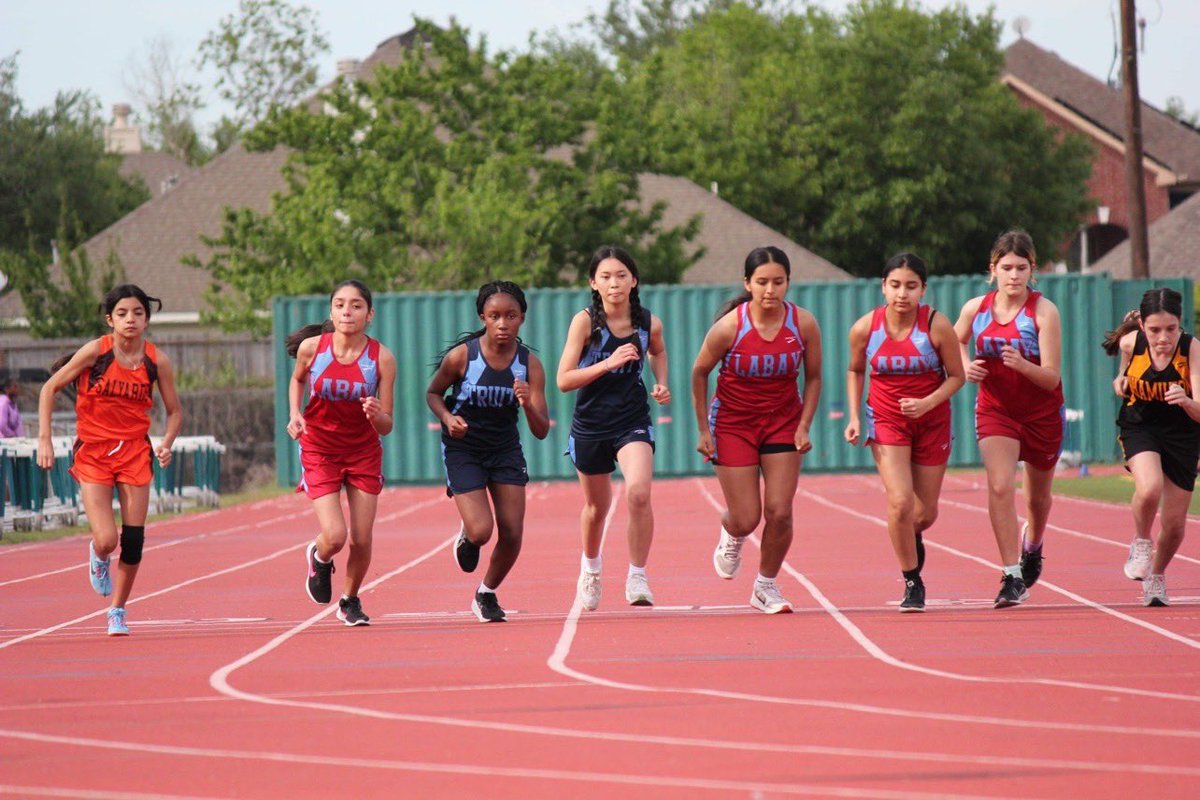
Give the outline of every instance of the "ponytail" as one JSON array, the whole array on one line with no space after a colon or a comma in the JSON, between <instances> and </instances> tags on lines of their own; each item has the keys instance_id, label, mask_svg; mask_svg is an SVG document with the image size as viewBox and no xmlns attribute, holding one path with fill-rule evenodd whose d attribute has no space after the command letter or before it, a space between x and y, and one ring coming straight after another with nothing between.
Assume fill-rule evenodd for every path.
<instances>
[{"instance_id":1,"label":"ponytail","mask_svg":"<svg viewBox=\"0 0 1200 800\"><path fill-rule=\"evenodd\" d=\"M334 331L334 326L332 320L326 320L322 323L314 323L303 326L287 336L285 340L285 348L289 357L296 358L299 348L303 341L309 338Z\"/></svg>"},{"instance_id":2,"label":"ponytail","mask_svg":"<svg viewBox=\"0 0 1200 800\"><path fill-rule=\"evenodd\" d=\"M745 282L749 282L758 268L766 264L776 264L782 267L790 283L790 262L785 252L780 248L769 245L755 248L749 252L745 260L743 270ZM720 308L716 316L717 320L738 306L752 299L752 295L749 290L745 290L737 296L725 302Z\"/></svg>"},{"instance_id":3,"label":"ponytail","mask_svg":"<svg viewBox=\"0 0 1200 800\"><path fill-rule=\"evenodd\" d=\"M1139 308L1127 313L1117 328L1107 333L1102 343L1102 347L1108 355L1113 356L1117 354L1121 337L1141 326L1142 321L1154 314L1165 313L1174 316L1182 323L1182 295L1177 291L1169 288L1161 287L1148 290L1144 293Z\"/></svg>"},{"instance_id":4,"label":"ponytail","mask_svg":"<svg viewBox=\"0 0 1200 800\"><path fill-rule=\"evenodd\" d=\"M1135 309L1126 313L1121 322L1116 328L1106 333L1101 345L1108 356L1116 356L1120 347L1120 339L1129 332L1136 330L1140 327L1140 312Z\"/></svg>"}]
</instances>

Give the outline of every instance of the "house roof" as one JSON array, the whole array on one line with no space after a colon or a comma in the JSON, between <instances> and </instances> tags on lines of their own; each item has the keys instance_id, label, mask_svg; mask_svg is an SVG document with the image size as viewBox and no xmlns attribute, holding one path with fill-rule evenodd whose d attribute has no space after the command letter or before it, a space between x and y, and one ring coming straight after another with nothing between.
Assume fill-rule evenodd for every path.
<instances>
[{"instance_id":1,"label":"house roof","mask_svg":"<svg viewBox=\"0 0 1200 800\"><path fill-rule=\"evenodd\" d=\"M683 283L734 283L740 281L746 254L757 246L776 245L790 256L793 280L850 280L853 276L686 178L647 173L639 175L642 205L647 211L656 201L667 203L663 216L664 227L682 226L697 214L702 217L700 233L692 244L704 247L706 252L683 276Z\"/></svg>"},{"instance_id":2,"label":"house roof","mask_svg":"<svg viewBox=\"0 0 1200 800\"><path fill-rule=\"evenodd\" d=\"M1019 39L1005 50L1005 72L1056 102L1072 116L1082 119L1122 142L1124 138L1124 102L1122 92L1065 61L1054 53L1042 49L1027 39ZM1144 151L1147 156L1176 173L1178 183L1200 183L1200 132L1143 102L1141 106Z\"/></svg>"},{"instance_id":3,"label":"house roof","mask_svg":"<svg viewBox=\"0 0 1200 800\"><path fill-rule=\"evenodd\" d=\"M1200 250L1200 193L1196 193L1152 224L1148 230L1148 243L1151 277L1179 277L1200 278L1200 259L1196 258ZM1128 238L1090 266L1092 271L1106 271L1116 278L1131 278L1131 245Z\"/></svg>"},{"instance_id":4,"label":"house roof","mask_svg":"<svg viewBox=\"0 0 1200 800\"><path fill-rule=\"evenodd\" d=\"M124 155L118 171L125 178L137 177L141 178L152 197L165 193L196 171L196 168L166 153L154 152L139 152Z\"/></svg>"}]
</instances>

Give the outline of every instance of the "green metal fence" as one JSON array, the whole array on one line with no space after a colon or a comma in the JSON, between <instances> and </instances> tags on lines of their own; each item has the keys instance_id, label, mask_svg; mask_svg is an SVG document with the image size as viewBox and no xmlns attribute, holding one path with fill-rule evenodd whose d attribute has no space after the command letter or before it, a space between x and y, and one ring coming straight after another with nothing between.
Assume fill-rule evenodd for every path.
<instances>
[{"instance_id":1,"label":"green metal fence","mask_svg":"<svg viewBox=\"0 0 1200 800\"><path fill-rule=\"evenodd\" d=\"M478 328L473 292L380 294L375 297L376 315L370 332L392 350L398 362L395 430L385 439L384 474L390 483L443 481L437 426L424 401L436 354L461 332ZM1118 403L1110 388L1117 364L1098 347L1104 333L1139 303L1142 292L1153 286L1169 286L1183 293L1185 321L1194 318L1191 280L1181 278L1150 281L1113 281L1106 275L1058 275L1041 278L1039 288L1059 306L1063 321L1063 377L1067 408L1082 411L1082 419L1068 425L1068 448L1080 451L1085 461L1112 461L1118 457L1113 421ZM641 291L642 303L663 319L670 362L671 406L651 408L656 421L656 473L664 476L703 473L709 469L694 450L697 436L690 401L690 365L719 305L739 289L732 286L648 286ZM845 422L845 368L848 361L847 330L857 318L882 302L878 280L794 285L789 298L813 312L822 328L824 355L822 398L811 432L815 450L805 459L805 470L860 470L873 468L867 448L846 446L841 437ZM529 311L521 335L546 366L547 396L553 426L547 440L538 442L521 426L530 475L536 478L571 478L575 474L564 452L575 397L558 393L553 378L570 317L588 304L588 293L582 289L528 291ZM294 365L279 346L276 355L276 452L279 481L286 485L299 480L298 451L286 433L288 384ZM931 279L925 301L954 319L965 301L988 290L982 277L960 276ZM277 298L274 304L275 342L305 323L323 320L328 315L328 297ZM973 428L974 387L968 385L953 398L955 442L951 464L965 466L979 463Z\"/></svg>"}]
</instances>

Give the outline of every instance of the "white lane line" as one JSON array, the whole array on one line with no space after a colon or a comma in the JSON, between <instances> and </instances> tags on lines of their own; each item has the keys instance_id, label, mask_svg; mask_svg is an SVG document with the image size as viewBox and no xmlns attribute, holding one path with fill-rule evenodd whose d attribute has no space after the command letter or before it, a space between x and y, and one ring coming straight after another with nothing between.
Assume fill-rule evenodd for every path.
<instances>
[{"instance_id":1,"label":"white lane line","mask_svg":"<svg viewBox=\"0 0 1200 800\"><path fill-rule=\"evenodd\" d=\"M201 533L145 547L143 552L147 553L171 547L188 542L212 537L223 536L241 531L251 527L261 527L301 516L303 511L271 518L257 523L247 523L226 529ZM0 587L17 584L77 570L87 571L88 562L82 562L70 566L0 582Z\"/></svg>"},{"instance_id":2,"label":"white lane line","mask_svg":"<svg viewBox=\"0 0 1200 800\"><path fill-rule=\"evenodd\" d=\"M1113 546L1123 550L1128 550L1130 546L1130 541L1119 541L1072 529L1048 522L1046 526L1047 530L1051 530L1086 540ZM986 507L952 500L942 499L940 503L986 515L988 511ZM1172 561L1183 561L1195 564L1200 564L1200 559L1193 558L1177 552ZM1018 515L1018 520L1023 523L1027 519ZM1062 496L1055 495L1055 502Z\"/></svg>"},{"instance_id":3,"label":"white lane line","mask_svg":"<svg viewBox=\"0 0 1200 800\"><path fill-rule=\"evenodd\" d=\"M999 678L963 674L929 668L903 661L888 654L855 625L804 576L785 563L785 569L805 587L809 592L867 652L876 658L895 667L954 680L993 683L1021 683L1058 686L1190 702L1200 702L1200 696L1137 689L1125 687L1041 678ZM798 493L817 503L886 528L886 520L847 508L801 488ZM944 550L963 557L968 555L925 538L926 546ZM700 484L710 502L715 502L707 488ZM996 569L1000 568L979 558L979 562ZM1163 631L1167 635L1173 632Z\"/></svg>"},{"instance_id":4,"label":"white lane line","mask_svg":"<svg viewBox=\"0 0 1200 800\"><path fill-rule=\"evenodd\" d=\"M727 793L732 792L776 793L824 797L867 798L871 800L950 800L994 800L977 795L948 794L801 784L653 776L621 773L465 765L461 763L440 763L378 759L336 757L321 753L307 754L186 747L76 737L56 736L0 729L0 736L37 742L166 755L213 758L220 760L244 760L349 768L362 768L494 778L533 779L670 788L694 789Z\"/></svg>"}]
</instances>

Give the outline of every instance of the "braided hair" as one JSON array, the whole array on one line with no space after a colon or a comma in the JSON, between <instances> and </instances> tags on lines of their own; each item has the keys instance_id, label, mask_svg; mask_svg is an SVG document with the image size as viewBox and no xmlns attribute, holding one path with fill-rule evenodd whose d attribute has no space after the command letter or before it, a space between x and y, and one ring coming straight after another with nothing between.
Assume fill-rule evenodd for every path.
<instances>
[{"instance_id":1,"label":"braided hair","mask_svg":"<svg viewBox=\"0 0 1200 800\"><path fill-rule=\"evenodd\" d=\"M600 263L608 259L614 259L620 262L631 274L636 281L640 282L639 272L636 263L631 255L622 248L611 245L602 245L593 255L589 264L589 279L594 279ZM594 344L599 344L602 329L607 326L607 317L600 292L594 289L591 293L591 305L589 309L591 320L591 330L588 340ZM650 313L641 306L637 285L633 285L629 297L631 323L635 330L641 328L649 331L651 323Z\"/></svg>"},{"instance_id":2,"label":"braided hair","mask_svg":"<svg viewBox=\"0 0 1200 800\"><path fill-rule=\"evenodd\" d=\"M477 294L475 305L477 315L482 315L487 301L495 294L506 294L515 299L523 315L527 310L527 300L522 290L516 283L509 281L491 281L481 286ZM437 355L433 365L435 369L454 348L471 340L483 336L486 332L486 327L473 331L462 332L455 341L450 344ZM518 346L524 343L517 337Z\"/></svg>"}]
</instances>

